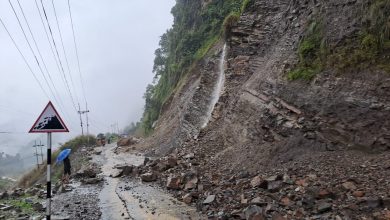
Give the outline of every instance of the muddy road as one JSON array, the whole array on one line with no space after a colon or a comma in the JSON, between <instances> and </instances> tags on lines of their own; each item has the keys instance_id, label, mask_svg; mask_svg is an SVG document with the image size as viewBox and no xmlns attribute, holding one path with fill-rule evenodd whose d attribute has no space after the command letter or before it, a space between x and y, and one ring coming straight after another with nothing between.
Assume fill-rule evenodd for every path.
<instances>
[{"instance_id":1,"label":"muddy road","mask_svg":"<svg viewBox=\"0 0 390 220\"><path fill-rule=\"evenodd\" d=\"M76 181L71 185L72 191L59 194L54 198L53 205L56 209L55 214L61 216L71 219L100 219L104 220L123 219L201 219L196 210L196 209L176 200L166 191L152 184L143 183L140 179L132 177L116 177L119 171L114 167L117 165L139 165L143 163L144 158L141 154L128 153L114 154L116 143L96 149L102 153L94 156L92 162L101 166L101 172L98 176L103 178L103 183L91 185L83 185Z\"/></svg>"}]
</instances>

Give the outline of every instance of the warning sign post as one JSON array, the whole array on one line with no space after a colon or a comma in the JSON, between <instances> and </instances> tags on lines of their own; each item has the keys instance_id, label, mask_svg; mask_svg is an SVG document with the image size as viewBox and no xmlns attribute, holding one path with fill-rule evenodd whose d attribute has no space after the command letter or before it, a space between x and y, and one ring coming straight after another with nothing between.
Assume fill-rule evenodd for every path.
<instances>
[{"instance_id":1,"label":"warning sign post","mask_svg":"<svg viewBox=\"0 0 390 220\"><path fill-rule=\"evenodd\" d=\"M51 102L49 102L44 109L28 133L47 133L47 192L46 215L46 220L50 220L51 216L51 164L52 158L51 160L52 134L54 132L70 132L61 118Z\"/></svg>"}]
</instances>

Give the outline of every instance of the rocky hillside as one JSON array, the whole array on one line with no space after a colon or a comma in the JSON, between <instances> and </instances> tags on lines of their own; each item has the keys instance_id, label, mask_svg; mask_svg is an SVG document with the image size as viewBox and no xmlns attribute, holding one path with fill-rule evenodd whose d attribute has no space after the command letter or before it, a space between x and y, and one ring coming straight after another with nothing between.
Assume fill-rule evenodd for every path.
<instances>
[{"instance_id":1,"label":"rocky hillside","mask_svg":"<svg viewBox=\"0 0 390 220\"><path fill-rule=\"evenodd\" d=\"M210 216L243 217L249 219L262 219L276 215L273 219L301 219L309 216L315 219L389 219L390 182L386 176L390 176L389 158L390 138L390 0L333 0L327 1L305 0L278 1L250 0L245 6L238 19L230 18L222 39L211 47L205 57L196 62L163 105L152 136L144 143L151 155L163 156L169 154L176 158L183 158L182 165L164 172L163 177L191 172L198 177L202 189L184 189L185 181L180 192L175 191L179 198L190 193L199 209ZM207 123L207 113L223 66L224 85L217 103L213 109L211 120ZM222 56L223 46L226 42L226 57Z\"/></svg>"}]
</instances>

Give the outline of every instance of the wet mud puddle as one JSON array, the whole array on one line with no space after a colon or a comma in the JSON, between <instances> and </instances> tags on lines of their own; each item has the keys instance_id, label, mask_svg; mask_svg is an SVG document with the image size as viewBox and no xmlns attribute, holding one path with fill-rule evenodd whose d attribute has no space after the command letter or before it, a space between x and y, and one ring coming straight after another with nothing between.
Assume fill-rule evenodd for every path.
<instances>
[{"instance_id":1,"label":"wet mud puddle","mask_svg":"<svg viewBox=\"0 0 390 220\"><path fill-rule=\"evenodd\" d=\"M146 184L135 178L115 178L109 177L117 172L114 165L121 165L125 164L138 166L143 163L145 157L133 154L125 153L118 155L113 152L115 145L114 144L103 147L102 156L102 174L105 180L105 183L99 197L102 216L100 217L104 220L113 219L178 219L201 219L194 208L190 207L183 203L178 201L161 189L151 184Z\"/></svg>"}]
</instances>

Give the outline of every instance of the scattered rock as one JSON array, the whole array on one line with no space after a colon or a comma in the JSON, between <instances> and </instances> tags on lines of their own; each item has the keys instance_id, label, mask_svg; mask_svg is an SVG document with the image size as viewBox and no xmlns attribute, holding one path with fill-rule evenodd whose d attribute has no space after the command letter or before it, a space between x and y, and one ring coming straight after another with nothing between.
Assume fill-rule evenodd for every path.
<instances>
[{"instance_id":1,"label":"scattered rock","mask_svg":"<svg viewBox=\"0 0 390 220\"><path fill-rule=\"evenodd\" d=\"M185 195L182 197L184 203L189 204L192 202L192 195L189 193Z\"/></svg>"},{"instance_id":2,"label":"scattered rock","mask_svg":"<svg viewBox=\"0 0 390 220\"><path fill-rule=\"evenodd\" d=\"M250 183L253 188L259 187L263 188L265 187L260 187L266 184L265 180L264 182L263 179L260 177L262 176L255 176L251 181Z\"/></svg>"},{"instance_id":3,"label":"scattered rock","mask_svg":"<svg viewBox=\"0 0 390 220\"><path fill-rule=\"evenodd\" d=\"M153 173L151 172L150 172L140 175L141 180L145 182L152 182L157 180L157 176Z\"/></svg>"},{"instance_id":4,"label":"scattered rock","mask_svg":"<svg viewBox=\"0 0 390 220\"><path fill-rule=\"evenodd\" d=\"M80 181L84 184L95 184L99 183L104 179L97 177L95 178L91 178L83 179Z\"/></svg>"},{"instance_id":5,"label":"scattered rock","mask_svg":"<svg viewBox=\"0 0 390 220\"><path fill-rule=\"evenodd\" d=\"M279 191L282 187L283 186L283 182L281 181L270 181L269 183L268 181L267 188L270 192L275 192Z\"/></svg>"},{"instance_id":6,"label":"scattered rock","mask_svg":"<svg viewBox=\"0 0 390 220\"><path fill-rule=\"evenodd\" d=\"M215 195L209 195L203 202L203 204L209 204L213 202L214 202L214 201L216 197Z\"/></svg>"},{"instance_id":7,"label":"scattered rock","mask_svg":"<svg viewBox=\"0 0 390 220\"><path fill-rule=\"evenodd\" d=\"M176 189L174 190L180 189L181 179L180 177L174 176L170 176L169 178L168 176L166 187L169 189Z\"/></svg>"},{"instance_id":8,"label":"scattered rock","mask_svg":"<svg viewBox=\"0 0 390 220\"><path fill-rule=\"evenodd\" d=\"M196 188L198 182L198 178L197 177L193 177L192 179L186 182L184 189L186 190L190 190Z\"/></svg>"},{"instance_id":9,"label":"scattered rock","mask_svg":"<svg viewBox=\"0 0 390 220\"><path fill-rule=\"evenodd\" d=\"M323 202L319 203L319 204L317 208L318 213L322 213L327 212L332 210L332 204L326 202Z\"/></svg>"},{"instance_id":10,"label":"scattered rock","mask_svg":"<svg viewBox=\"0 0 390 220\"><path fill-rule=\"evenodd\" d=\"M342 185L342 187L346 190L355 190L357 189L356 185L352 182L350 181L346 181L348 182L344 182Z\"/></svg>"},{"instance_id":11,"label":"scattered rock","mask_svg":"<svg viewBox=\"0 0 390 220\"><path fill-rule=\"evenodd\" d=\"M196 156L195 155L194 153L190 153L186 155L185 154L184 159L192 159Z\"/></svg>"},{"instance_id":12,"label":"scattered rock","mask_svg":"<svg viewBox=\"0 0 390 220\"><path fill-rule=\"evenodd\" d=\"M114 169L116 170L113 170L111 174L109 176L113 178L117 178L122 176L123 175L123 171L118 169Z\"/></svg>"},{"instance_id":13,"label":"scattered rock","mask_svg":"<svg viewBox=\"0 0 390 220\"><path fill-rule=\"evenodd\" d=\"M267 218L264 215L262 208L259 208L261 207L254 205L252 205L243 210L246 219L249 220L264 220Z\"/></svg>"},{"instance_id":14,"label":"scattered rock","mask_svg":"<svg viewBox=\"0 0 390 220\"><path fill-rule=\"evenodd\" d=\"M352 194L353 196L358 197L362 197L366 194L365 193L364 191L354 191Z\"/></svg>"}]
</instances>

